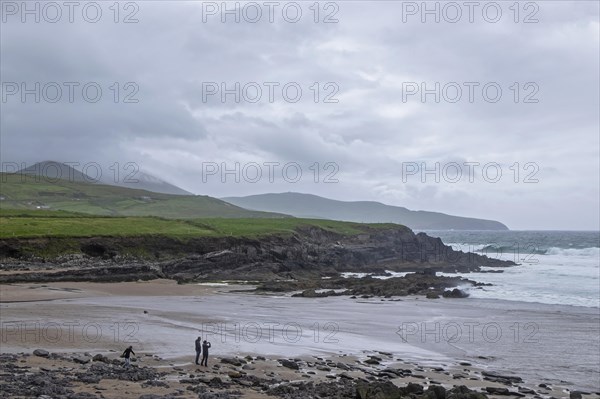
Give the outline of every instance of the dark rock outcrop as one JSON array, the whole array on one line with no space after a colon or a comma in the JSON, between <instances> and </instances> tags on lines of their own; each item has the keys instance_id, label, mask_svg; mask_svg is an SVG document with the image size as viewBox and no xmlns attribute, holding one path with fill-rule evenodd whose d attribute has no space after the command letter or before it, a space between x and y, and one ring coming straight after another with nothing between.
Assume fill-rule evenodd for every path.
<instances>
[{"instance_id":1,"label":"dark rock outcrop","mask_svg":"<svg viewBox=\"0 0 600 399\"><path fill-rule=\"evenodd\" d=\"M443 297L458 298L463 298L469 295L463 291L458 289L443 291L461 284L475 286L480 284L474 281L457 277L424 275L419 273L410 273L403 277L397 277L386 279L381 279L369 277L361 278L334 278L325 280L317 279L306 279L290 281L275 281L262 283L257 287L257 291L278 292L303 291L292 296L312 298L319 297L346 295L363 298L417 295L425 295L429 298L439 298L439 291L444 293ZM323 291L316 292L317 288Z\"/></svg>"},{"instance_id":2,"label":"dark rock outcrop","mask_svg":"<svg viewBox=\"0 0 600 399\"><path fill-rule=\"evenodd\" d=\"M515 263L488 258L481 255L454 250L437 238L430 237L423 233L415 234L406 227L375 228L364 225L362 234L344 235L315 227L298 228L293 234L265 236L258 238L220 237L205 237L186 240L156 236L124 237L6 239L0 240L0 264L7 273L0 276L0 283L71 281L88 281L107 282L145 280L160 278L170 278L182 282L225 280L270 281L285 279L319 279L353 271L383 273L387 270L402 272L423 272L424 277L435 279L437 271L456 272L478 271L481 266L509 266ZM42 258L27 256L28 252L39 253L50 247L61 254Z\"/></svg>"},{"instance_id":3,"label":"dark rock outcrop","mask_svg":"<svg viewBox=\"0 0 600 399\"><path fill-rule=\"evenodd\" d=\"M444 291L442 295L446 298L464 298L468 297L468 293L465 292L457 288L453 288L455 289Z\"/></svg>"}]
</instances>

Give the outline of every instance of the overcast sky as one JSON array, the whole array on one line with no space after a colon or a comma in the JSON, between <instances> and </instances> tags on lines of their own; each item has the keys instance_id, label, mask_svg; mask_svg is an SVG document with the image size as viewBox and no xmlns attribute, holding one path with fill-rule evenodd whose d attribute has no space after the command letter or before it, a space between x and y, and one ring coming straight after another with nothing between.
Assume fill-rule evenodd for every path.
<instances>
[{"instance_id":1,"label":"overcast sky","mask_svg":"<svg viewBox=\"0 0 600 399\"><path fill-rule=\"evenodd\" d=\"M33 163L44 160L101 164L105 175L113 173L108 166L133 162L141 169L194 193L218 197L292 191L310 193L342 200L373 200L409 208L499 220L513 229L599 229L599 3L595 1L536 1L514 7L513 2L426 3L432 14L424 13L421 2L372 1L239 3L239 13L223 14L223 2L165 1L120 2L118 13L112 2L81 2L72 9L28 2L29 9L39 8L39 16L25 13L20 2L2 1L1 50L2 95L0 156L3 162ZM223 167L234 170L239 162L239 183L234 173L223 175Z\"/></svg>"}]
</instances>

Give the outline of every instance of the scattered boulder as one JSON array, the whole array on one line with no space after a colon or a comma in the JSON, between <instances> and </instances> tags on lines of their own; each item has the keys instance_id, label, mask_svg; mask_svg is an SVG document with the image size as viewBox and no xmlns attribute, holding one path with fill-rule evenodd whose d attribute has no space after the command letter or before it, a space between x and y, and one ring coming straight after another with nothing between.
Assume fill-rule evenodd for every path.
<instances>
[{"instance_id":1,"label":"scattered boulder","mask_svg":"<svg viewBox=\"0 0 600 399\"><path fill-rule=\"evenodd\" d=\"M457 288L452 289L454 290L445 290L442 295L446 298L465 298L469 296L469 294Z\"/></svg>"},{"instance_id":2,"label":"scattered boulder","mask_svg":"<svg viewBox=\"0 0 600 399\"><path fill-rule=\"evenodd\" d=\"M101 354L95 354L92 359L93 361L97 361L105 363L109 363L110 361L107 357Z\"/></svg>"},{"instance_id":3,"label":"scattered boulder","mask_svg":"<svg viewBox=\"0 0 600 399\"><path fill-rule=\"evenodd\" d=\"M280 359L279 361L281 364L283 366L290 369L295 370L299 370L300 367L299 366L296 362L285 359Z\"/></svg>"},{"instance_id":4,"label":"scattered boulder","mask_svg":"<svg viewBox=\"0 0 600 399\"><path fill-rule=\"evenodd\" d=\"M242 376L242 374L238 371L233 370L228 372L228 376L233 379L241 378Z\"/></svg>"},{"instance_id":5,"label":"scattered boulder","mask_svg":"<svg viewBox=\"0 0 600 399\"><path fill-rule=\"evenodd\" d=\"M90 358L85 356L76 356L72 359L75 363L82 364L86 364L90 362Z\"/></svg>"},{"instance_id":6,"label":"scattered boulder","mask_svg":"<svg viewBox=\"0 0 600 399\"><path fill-rule=\"evenodd\" d=\"M228 364L238 367L242 366L242 364L246 364L246 361L241 359L235 358L222 358L221 361L221 363Z\"/></svg>"},{"instance_id":7,"label":"scattered boulder","mask_svg":"<svg viewBox=\"0 0 600 399\"><path fill-rule=\"evenodd\" d=\"M344 363L341 362L337 362L336 365L336 367L346 371L350 370L350 367Z\"/></svg>"},{"instance_id":8,"label":"scattered boulder","mask_svg":"<svg viewBox=\"0 0 600 399\"><path fill-rule=\"evenodd\" d=\"M43 357L47 357L51 354L47 351L42 349L37 349L33 351L33 354L36 356Z\"/></svg>"},{"instance_id":9,"label":"scattered boulder","mask_svg":"<svg viewBox=\"0 0 600 399\"><path fill-rule=\"evenodd\" d=\"M486 380L495 381L493 382L515 383L521 383L523 382L522 378L516 376L512 376L502 375L492 372L482 371L482 374ZM540 388L542 385L546 385L544 384L540 384Z\"/></svg>"}]
</instances>

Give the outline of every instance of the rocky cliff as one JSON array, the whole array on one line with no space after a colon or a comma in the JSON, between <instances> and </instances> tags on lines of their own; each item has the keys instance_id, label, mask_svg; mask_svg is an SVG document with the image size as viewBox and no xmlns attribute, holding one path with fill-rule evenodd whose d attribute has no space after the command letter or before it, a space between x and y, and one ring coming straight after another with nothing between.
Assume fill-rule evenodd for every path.
<instances>
[{"instance_id":1,"label":"rocky cliff","mask_svg":"<svg viewBox=\"0 0 600 399\"><path fill-rule=\"evenodd\" d=\"M341 272L421 271L425 269L436 271L476 271L482 266L510 266L514 263L492 259L481 255L453 250L438 238L430 237L423 233L415 234L408 228L401 226L383 229L364 226L363 234L345 235L314 227L299 228L289 235L274 235L257 238L207 237L184 240L157 236L123 237L0 239L0 283L62 281L134 281L139 279L170 278L181 282L227 280L269 281L285 279L313 279L337 275Z\"/></svg>"}]
</instances>

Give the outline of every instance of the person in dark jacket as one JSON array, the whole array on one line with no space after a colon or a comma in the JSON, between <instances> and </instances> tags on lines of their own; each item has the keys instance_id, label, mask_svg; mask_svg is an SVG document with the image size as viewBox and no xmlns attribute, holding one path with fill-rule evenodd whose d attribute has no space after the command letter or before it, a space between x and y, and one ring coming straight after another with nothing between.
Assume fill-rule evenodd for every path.
<instances>
[{"instance_id":1,"label":"person in dark jacket","mask_svg":"<svg viewBox=\"0 0 600 399\"><path fill-rule=\"evenodd\" d=\"M208 350L211 346L210 342L204 340L202 346L202 359L200 365L203 365L207 367L207 363L208 355L209 354Z\"/></svg>"},{"instance_id":2,"label":"person in dark jacket","mask_svg":"<svg viewBox=\"0 0 600 399\"><path fill-rule=\"evenodd\" d=\"M134 351L132 350L132 346L129 346L123 353L121 356L121 357L125 358L125 364L128 368L130 365L130 358L131 354L135 355Z\"/></svg>"},{"instance_id":3,"label":"person in dark jacket","mask_svg":"<svg viewBox=\"0 0 600 399\"><path fill-rule=\"evenodd\" d=\"M202 351L202 346L201 337L198 337L195 341L195 349L196 353L195 362L196 365L199 365L198 361L199 359L199 357Z\"/></svg>"}]
</instances>

